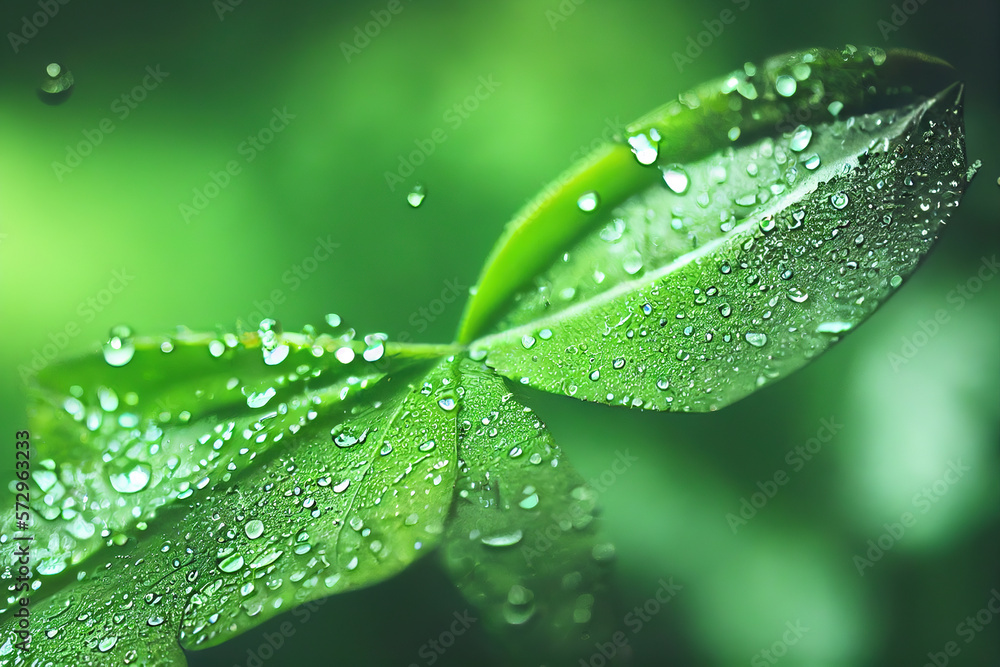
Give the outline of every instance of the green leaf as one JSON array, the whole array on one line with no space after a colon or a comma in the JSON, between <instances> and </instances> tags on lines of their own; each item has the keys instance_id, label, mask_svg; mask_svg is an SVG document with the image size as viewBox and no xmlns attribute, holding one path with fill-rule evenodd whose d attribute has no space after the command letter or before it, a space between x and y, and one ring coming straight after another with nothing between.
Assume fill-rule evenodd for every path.
<instances>
[{"instance_id":1,"label":"green leaf","mask_svg":"<svg viewBox=\"0 0 1000 667\"><path fill-rule=\"evenodd\" d=\"M484 271L484 277L510 272L509 293L491 333L471 343L474 354L509 378L540 389L603 403L666 410L712 410L728 404L806 364L869 316L910 274L935 241L939 227L958 203L967 182L960 84L952 83L944 64L910 53L848 50L841 52L813 50L782 57L696 89L630 127L629 146L657 181L620 204L600 204L583 230L544 210L522 224L545 229L557 251L526 286L518 288L519 273L510 266L521 251L522 231L507 232L509 247L493 254L501 260ZM466 320L466 331L477 331L486 318L481 314Z\"/></svg>"},{"instance_id":2,"label":"green leaf","mask_svg":"<svg viewBox=\"0 0 1000 667\"><path fill-rule=\"evenodd\" d=\"M442 548L443 563L453 579L503 645L526 661L566 664L593 650L593 643L582 639L593 634L603 635L606 628L594 629L608 608L598 601L614 550L610 544L598 542L595 509L596 491L585 485L535 414L517 401L495 373L466 359L461 368L462 407L459 416L459 470L455 503Z\"/></svg>"},{"instance_id":3,"label":"green leaf","mask_svg":"<svg viewBox=\"0 0 1000 667\"><path fill-rule=\"evenodd\" d=\"M221 347L210 337L183 335L170 340L120 340L108 355L114 363L124 360L114 350L127 349L127 362L117 368L94 356L52 367L40 378L42 394L33 425L37 433L51 433L40 448L59 462L43 465L32 493L40 522L27 531L36 536L31 555L51 564L51 573L32 594L32 659L62 664L184 664L178 647L195 648L217 644L303 602L376 583L401 571L439 541L451 503L456 472L455 361L424 361L425 350L383 349L378 338L359 345L346 335L280 335L263 328L259 333L221 339ZM15 596L4 601L0 655L10 654L16 641ZM8 526L1 541L4 564L15 564L13 532ZM117 404L100 388L116 390Z\"/></svg>"}]
</instances>

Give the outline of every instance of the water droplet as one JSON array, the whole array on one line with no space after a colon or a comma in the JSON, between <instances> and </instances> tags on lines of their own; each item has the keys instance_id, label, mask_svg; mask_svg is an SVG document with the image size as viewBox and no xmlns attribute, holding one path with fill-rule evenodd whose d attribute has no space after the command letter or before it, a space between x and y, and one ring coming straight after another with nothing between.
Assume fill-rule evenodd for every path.
<instances>
[{"instance_id":1,"label":"water droplet","mask_svg":"<svg viewBox=\"0 0 1000 667\"><path fill-rule=\"evenodd\" d=\"M630 275L634 275L642 269L643 265L643 258L637 250L632 250L623 257L623 269Z\"/></svg>"},{"instance_id":2,"label":"water droplet","mask_svg":"<svg viewBox=\"0 0 1000 667\"><path fill-rule=\"evenodd\" d=\"M589 191L580 196L577 201L577 205L580 210L586 212L593 212L598 207L600 200L598 193L594 191Z\"/></svg>"},{"instance_id":3,"label":"water droplet","mask_svg":"<svg viewBox=\"0 0 1000 667\"><path fill-rule=\"evenodd\" d=\"M847 194L843 192L839 192L831 196L830 201L832 206L837 209L840 210L844 209L849 203L849 198Z\"/></svg>"},{"instance_id":4,"label":"water droplet","mask_svg":"<svg viewBox=\"0 0 1000 667\"><path fill-rule=\"evenodd\" d=\"M808 298L808 294L796 287L788 289L788 298L792 301L797 303L801 303L805 302Z\"/></svg>"},{"instance_id":5,"label":"water droplet","mask_svg":"<svg viewBox=\"0 0 1000 667\"><path fill-rule=\"evenodd\" d=\"M523 532L519 529L512 532L489 536L481 536L480 541L485 545L495 547L503 547L512 546L518 543L523 538Z\"/></svg>"},{"instance_id":6,"label":"water droplet","mask_svg":"<svg viewBox=\"0 0 1000 667\"><path fill-rule=\"evenodd\" d=\"M672 164L662 168L664 182L671 191L679 195L684 194L689 189L690 181L688 174L682 166L678 164Z\"/></svg>"},{"instance_id":7,"label":"water droplet","mask_svg":"<svg viewBox=\"0 0 1000 667\"><path fill-rule=\"evenodd\" d=\"M786 75L781 75L777 77L775 84L775 88L779 95L786 97L794 96L797 86L797 82L793 77Z\"/></svg>"},{"instance_id":8,"label":"water droplet","mask_svg":"<svg viewBox=\"0 0 1000 667\"><path fill-rule=\"evenodd\" d=\"M218 566L221 571L228 573L232 573L237 571L243 567L245 560L240 554L233 554L223 559Z\"/></svg>"},{"instance_id":9,"label":"water droplet","mask_svg":"<svg viewBox=\"0 0 1000 667\"><path fill-rule=\"evenodd\" d=\"M134 344L132 338L132 332L130 328L122 324L111 329L109 333L109 339L103 347L104 358L109 365L119 367L126 365L133 358L135 350Z\"/></svg>"},{"instance_id":10,"label":"water droplet","mask_svg":"<svg viewBox=\"0 0 1000 667\"><path fill-rule=\"evenodd\" d=\"M118 640L118 636L110 636L102 639L98 644L98 649L102 652L107 652L114 648Z\"/></svg>"},{"instance_id":11,"label":"water droplet","mask_svg":"<svg viewBox=\"0 0 1000 667\"><path fill-rule=\"evenodd\" d=\"M658 147L657 142L648 135L644 133L627 138L627 140L638 162L644 165L650 165L656 161L658 154ZM654 129L649 133L658 139L660 134Z\"/></svg>"},{"instance_id":12,"label":"water droplet","mask_svg":"<svg viewBox=\"0 0 1000 667\"><path fill-rule=\"evenodd\" d=\"M421 206L425 199L427 194L425 186L421 184L415 184L406 195L407 203L413 208L417 208Z\"/></svg>"},{"instance_id":13,"label":"water droplet","mask_svg":"<svg viewBox=\"0 0 1000 667\"><path fill-rule=\"evenodd\" d=\"M135 493L140 491L148 485L151 475L151 468L145 464L137 462L134 466L127 470L111 474L109 479L112 486L121 493Z\"/></svg>"},{"instance_id":14,"label":"water droplet","mask_svg":"<svg viewBox=\"0 0 1000 667\"><path fill-rule=\"evenodd\" d=\"M283 553L283 551L280 550L276 551L269 551L262 554L249 564L250 569L258 569L269 565L277 560Z\"/></svg>"},{"instance_id":15,"label":"water droplet","mask_svg":"<svg viewBox=\"0 0 1000 667\"><path fill-rule=\"evenodd\" d=\"M747 342L756 347L761 347L766 344L767 340L767 336L763 333L758 333L750 332L745 334L745 338Z\"/></svg>"},{"instance_id":16,"label":"water droplet","mask_svg":"<svg viewBox=\"0 0 1000 667\"><path fill-rule=\"evenodd\" d=\"M719 307L719 313L724 317L730 317L732 310L728 304L724 304Z\"/></svg>"},{"instance_id":17,"label":"water droplet","mask_svg":"<svg viewBox=\"0 0 1000 667\"><path fill-rule=\"evenodd\" d=\"M74 84L74 78L72 73L57 63L51 63L46 66L46 77L38 90L39 98L45 103L51 105L57 105L66 101L72 92Z\"/></svg>"},{"instance_id":18,"label":"water droplet","mask_svg":"<svg viewBox=\"0 0 1000 667\"><path fill-rule=\"evenodd\" d=\"M533 493L526 497L519 502L519 506L524 509L532 509L538 505L539 498L537 493Z\"/></svg>"},{"instance_id":19,"label":"water droplet","mask_svg":"<svg viewBox=\"0 0 1000 667\"><path fill-rule=\"evenodd\" d=\"M616 369L621 369L625 366L625 362L626 363L624 358L616 358L613 362L613 367Z\"/></svg>"},{"instance_id":20,"label":"water droplet","mask_svg":"<svg viewBox=\"0 0 1000 667\"><path fill-rule=\"evenodd\" d=\"M100 387L98 390L98 399L102 409L108 412L112 412L116 410L119 404L119 400L117 395L114 390L106 387Z\"/></svg>"},{"instance_id":21,"label":"water droplet","mask_svg":"<svg viewBox=\"0 0 1000 667\"><path fill-rule=\"evenodd\" d=\"M346 479L341 482L333 486L333 490L338 493L340 493L346 490L350 484L350 479Z\"/></svg>"},{"instance_id":22,"label":"water droplet","mask_svg":"<svg viewBox=\"0 0 1000 667\"><path fill-rule=\"evenodd\" d=\"M594 370L589 374L589 378L593 381L595 381L599 380L600 376L600 371L598 370Z\"/></svg>"},{"instance_id":23,"label":"water droplet","mask_svg":"<svg viewBox=\"0 0 1000 667\"><path fill-rule=\"evenodd\" d=\"M377 361L383 357L385 349L385 342L389 336L382 333L374 333L364 337L364 341L367 346L362 355L364 360L369 362L373 362Z\"/></svg>"},{"instance_id":24,"label":"water droplet","mask_svg":"<svg viewBox=\"0 0 1000 667\"><path fill-rule=\"evenodd\" d=\"M446 411L452 411L456 406L456 402L454 398L455 397L447 396L439 399L438 403L439 407Z\"/></svg>"},{"instance_id":25,"label":"water droplet","mask_svg":"<svg viewBox=\"0 0 1000 667\"><path fill-rule=\"evenodd\" d=\"M268 387L267 389L261 392L252 392L247 399L247 406L253 408L261 408L277 393L274 387Z\"/></svg>"},{"instance_id":26,"label":"water droplet","mask_svg":"<svg viewBox=\"0 0 1000 667\"><path fill-rule=\"evenodd\" d=\"M522 336L521 340L522 348L529 349L535 344L536 340L533 336L526 334Z\"/></svg>"},{"instance_id":27,"label":"water droplet","mask_svg":"<svg viewBox=\"0 0 1000 667\"><path fill-rule=\"evenodd\" d=\"M668 380L664 378L661 378L656 381L656 388L662 391L666 391L669 388L670 384Z\"/></svg>"},{"instance_id":28,"label":"water droplet","mask_svg":"<svg viewBox=\"0 0 1000 667\"><path fill-rule=\"evenodd\" d=\"M345 365L351 363L355 358L356 354L352 348L345 345L337 349L334 354L338 361Z\"/></svg>"},{"instance_id":29,"label":"water droplet","mask_svg":"<svg viewBox=\"0 0 1000 667\"><path fill-rule=\"evenodd\" d=\"M813 154L804 157L803 162L806 169L810 170L814 170L820 166L821 160L818 154L813 153Z\"/></svg>"},{"instance_id":30,"label":"water droplet","mask_svg":"<svg viewBox=\"0 0 1000 667\"><path fill-rule=\"evenodd\" d=\"M789 146L792 151L800 152L807 147L812 137L812 129L804 125L799 125L794 131L791 138Z\"/></svg>"},{"instance_id":31,"label":"water droplet","mask_svg":"<svg viewBox=\"0 0 1000 667\"><path fill-rule=\"evenodd\" d=\"M890 285L894 288L899 287L903 280L900 275L896 274L890 278Z\"/></svg>"},{"instance_id":32,"label":"water droplet","mask_svg":"<svg viewBox=\"0 0 1000 667\"><path fill-rule=\"evenodd\" d=\"M819 324L816 329L816 332L823 333L838 334L850 330L854 326L850 323L841 321L831 321Z\"/></svg>"},{"instance_id":33,"label":"water droplet","mask_svg":"<svg viewBox=\"0 0 1000 667\"><path fill-rule=\"evenodd\" d=\"M263 522L257 519L252 519L245 524L244 531L249 539L258 539L264 532L264 526Z\"/></svg>"}]
</instances>

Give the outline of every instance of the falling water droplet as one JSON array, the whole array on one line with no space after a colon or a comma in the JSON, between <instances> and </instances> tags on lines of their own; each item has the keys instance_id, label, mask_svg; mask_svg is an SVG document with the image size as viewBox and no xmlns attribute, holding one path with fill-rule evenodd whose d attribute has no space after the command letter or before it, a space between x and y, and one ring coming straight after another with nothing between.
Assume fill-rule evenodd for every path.
<instances>
[{"instance_id":1,"label":"falling water droplet","mask_svg":"<svg viewBox=\"0 0 1000 667\"><path fill-rule=\"evenodd\" d=\"M415 184L406 195L407 203L413 208L417 208L421 206L425 199L427 194L425 186L421 184Z\"/></svg>"},{"instance_id":2,"label":"falling water droplet","mask_svg":"<svg viewBox=\"0 0 1000 667\"><path fill-rule=\"evenodd\" d=\"M46 66L46 78L41 85L38 91L39 98L45 103L51 105L58 105L66 101L72 92L75 81L72 73L57 63L51 63Z\"/></svg>"},{"instance_id":3,"label":"falling water droplet","mask_svg":"<svg viewBox=\"0 0 1000 667\"><path fill-rule=\"evenodd\" d=\"M111 329L109 333L109 340L104 344L103 349L104 358L109 365L119 367L124 366L129 363L133 357L135 352L131 329L123 325L119 325Z\"/></svg>"}]
</instances>

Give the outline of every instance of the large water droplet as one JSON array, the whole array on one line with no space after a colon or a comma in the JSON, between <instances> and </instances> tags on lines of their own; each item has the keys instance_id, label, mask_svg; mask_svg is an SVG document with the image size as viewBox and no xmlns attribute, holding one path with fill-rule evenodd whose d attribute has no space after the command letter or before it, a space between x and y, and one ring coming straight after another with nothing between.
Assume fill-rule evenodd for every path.
<instances>
[{"instance_id":1,"label":"large water droplet","mask_svg":"<svg viewBox=\"0 0 1000 667\"><path fill-rule=\"evenodd\" d=\"M775 84L775 88L779 95L786 97L794 96L797 86L797 82L793 77L786 75L781 75L776 78Z\"/></svg>"},{"instance_id":2,"label":"large water droplet","mask_svg":"<svg viewBox=\"0 0 1000 667\"><path fill-rule=\"evenodd\" d=\"M104 358L109 365L119 367L126 365L133 358L135 351L131 329L123 325L119 325L111 329L109 333L109 340L104 344L103 349Z\"/></svg>"},{"instance_id":3,"label":"large water droplet","mask_svg":"<svg viewBox=\"0 0 1000 667\"><path fill-rule=\"evenodd\" d=\"M795 130L792 135L789 146L791 150L798 152L804 150L808 145L812 137L812 129L804 125L799 125Z\"/></svg>"},{"instance_id":4,"label":"large water droplet","mask_svg":"<svg viewBox=\"0 0 1000 667\"><path fill-rule=\"evenodd\" d=\"M247 522L244 529L248 538L255 539L260 538L264 531L264 526L263 522L257 519L254 519Z\"/></svg>"},{"instance_id":5,"label":"large water droplet","mask_svg":"<svg viewBox=\"0 0 1000 667\"><path fill-rule=\"evenodd\" d=\"M682 166L678 164L674 164L663 167L663 179L668 188L675 193L680 195L685 193L689 189L690 181L688 174Z\"/></svg>"},{"instance_id":6,"label":"large water droplet","mask_svg":"<svg viewBox=\"0 0 1000 667\"><path fill-rule=\"evenodd\" d=\"M756 347L761 347L766 344L767 340L766 334L762 333L749 332L745 334L745 338L747 342Z\"/></svg>"},{"instance_id":7,"label":"large water droplet","mask_svg":"<svg viewBox=\"0 0 1000 667\"><path fill-rule=\"evenodd\" d=\"M223 559L218 566L221 571L228 573L235 572L242 568L245 562L243 557L238 554L233 554Z\"/></svg>"}]
</instances>

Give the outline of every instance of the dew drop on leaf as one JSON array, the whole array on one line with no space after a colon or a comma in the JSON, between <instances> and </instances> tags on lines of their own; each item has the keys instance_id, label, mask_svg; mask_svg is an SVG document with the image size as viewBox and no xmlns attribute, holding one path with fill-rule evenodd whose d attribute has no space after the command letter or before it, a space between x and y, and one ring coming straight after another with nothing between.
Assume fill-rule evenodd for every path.
<instances>
[{"instance_id":1,"label":"dew drop on leaf","mask_svg":"<svg viewBox=\"0 0 1000 667\"><path fill-rule=\"evenodd\" d=\"M577 201L577 205L580 210L586 212L592 212L596 210L600 202L600 199L598 193L594 191L589 191L580 196Z\"/></svg>"},{"instance_id":2,"label":"dew drop on leaf","mask_svg":"<svg viewBox=\"0 0 1000 667\"><path fill-rule=\"evenodd\" d=\"M682 166L678 164L674 164L663 167L663 179L667 187L676 194L681 195L687 192L690 184L690 179L688 174Z\"/></svg>"}]
</instances>

